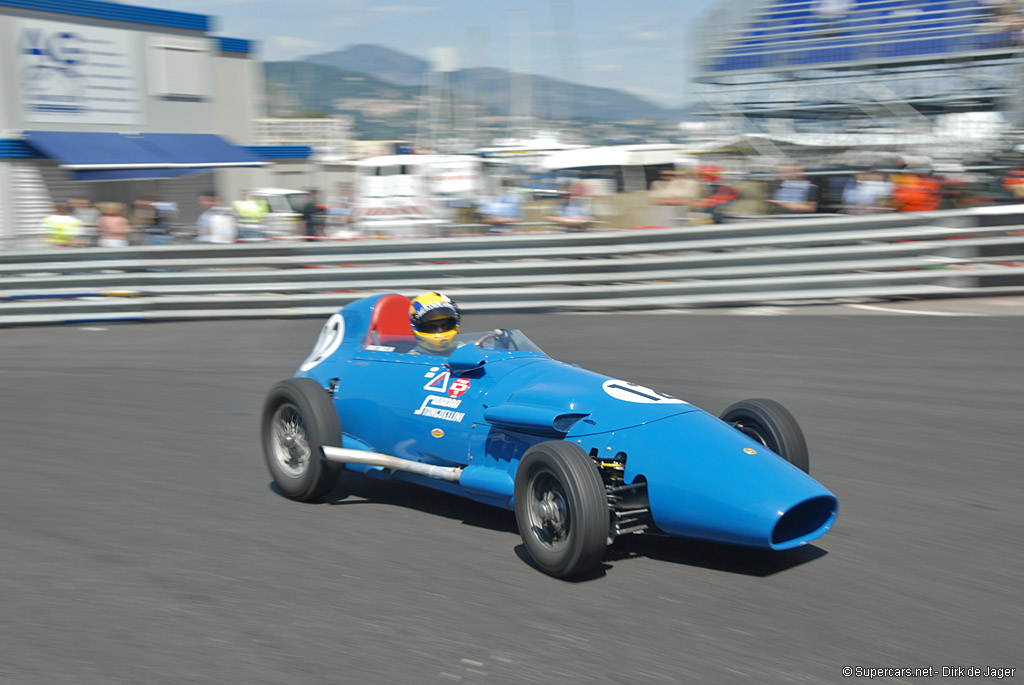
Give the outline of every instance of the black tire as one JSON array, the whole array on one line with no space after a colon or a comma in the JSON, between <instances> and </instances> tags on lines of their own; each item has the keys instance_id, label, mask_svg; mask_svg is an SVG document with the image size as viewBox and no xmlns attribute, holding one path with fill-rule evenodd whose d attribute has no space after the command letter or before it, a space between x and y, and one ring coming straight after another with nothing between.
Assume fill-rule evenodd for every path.
<instances>
[{"instance_id":1,"label":"black tire","mask_svg":"<svg viewBox=\"0 0 1024 685\"><path fill-rule=\"evenodd\" d=\"M292 378L277 383L269 392L264 405L261 420L262 443L266 462L274 481L283 494L298 501L312 502L321 500L336 484L342 465L327 461L324 457L322 447L327 446L341 447L341 427L337 414L325 390L316 382L308 378Z\"/></svg>"},{"instance_id":2,"label":"black tire","mask_svg":"<svg viewBox=\"0 0 1024 685\"><path fill-rule=\"evenodd\" d=\"M588 571L598 565L608 543L610 515L604 486L595 462L577 445L560 441L550 441L535 445L527 450L520 463L515 477L514 500L518 528L527 551L540 569L555 577L569 577Z\"/></svg>"},{"instance_id":3,"label":"black tire","mask_svg":"<svg viewBox=\"0 0 1024 685\"><path fill-rule=\"evenodd\" d=\"M771 399L746 399L729 406L722 414L720 418L763 445L806 473L809 473L809 456L805 438L795 418L783 405Z\"/></svg>"}]
</instances>

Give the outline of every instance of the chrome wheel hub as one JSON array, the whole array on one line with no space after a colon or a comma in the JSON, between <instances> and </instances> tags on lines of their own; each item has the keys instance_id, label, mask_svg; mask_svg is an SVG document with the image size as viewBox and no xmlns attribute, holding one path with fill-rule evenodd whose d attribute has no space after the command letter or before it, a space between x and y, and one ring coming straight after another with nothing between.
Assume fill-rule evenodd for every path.
<instances>
[{"instance_id":1,"label":"chrome wheel hub","mask_svg":"<svg viewBox=\"0 0 1024 685\"><path fill-rule=\"evenodd\" d=\"M530 495L528 513L531 528L541 543L551 547L556 547L564 543L568 537L570 528L569 509L564 490L554 474L546 470L541 470L531 476L529 487Z\"/></svg>"}]
</instances>

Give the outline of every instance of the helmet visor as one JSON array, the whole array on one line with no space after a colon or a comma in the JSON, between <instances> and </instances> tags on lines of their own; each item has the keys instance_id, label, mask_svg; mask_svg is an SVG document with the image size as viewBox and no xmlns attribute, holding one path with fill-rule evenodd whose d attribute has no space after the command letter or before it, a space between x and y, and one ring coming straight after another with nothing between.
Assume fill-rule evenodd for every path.
<instances>
[{"instance_id":1,"label":"helmet visor","mask_svg":"<svg viewBox=\"0 0 1024 685\"><path fill-rule=\"evenodd\" d=\"M413 328L417 331L423 333L442 333L454 330L458 327L458 317L454 309L447 306L432 309L415 318L412 322Z\"/></svg>"}]
</instances>

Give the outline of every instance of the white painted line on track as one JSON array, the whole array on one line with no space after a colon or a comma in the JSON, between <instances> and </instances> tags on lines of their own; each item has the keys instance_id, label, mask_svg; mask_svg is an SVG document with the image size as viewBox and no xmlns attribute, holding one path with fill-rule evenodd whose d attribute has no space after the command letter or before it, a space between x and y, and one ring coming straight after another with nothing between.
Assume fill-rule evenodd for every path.
<instances>
[{"instance_id":1,"label":"white painted line on track","mask_svg":"<svg viewBox=\"0 0 1024 685\"><path fill-rule=\"evenodd\" d=\"M986 317L990 315L986 314L965 312L951 312L933 311L893 308L862 304L847 304L846 306L851 308L897 314L910 314L926 316L955 317Z\"/></svg>"}]
</instances>

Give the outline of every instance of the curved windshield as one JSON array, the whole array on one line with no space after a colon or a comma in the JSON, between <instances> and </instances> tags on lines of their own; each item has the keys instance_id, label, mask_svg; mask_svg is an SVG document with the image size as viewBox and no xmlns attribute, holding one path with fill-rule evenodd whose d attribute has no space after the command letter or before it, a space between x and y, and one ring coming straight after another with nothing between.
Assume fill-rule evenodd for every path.
<instances>
[{"instance_id":1,"label":"curved windshield","mask_svg":"<svg viewBox=\"0 0 1024 685\"><path fill-rule=\"evenodd\" d=\"M544 352L521 331L517 329L495 329L487 332L473 332L461 333L456 336L456 343L475 344L483 351L492 350L525 351L542 353Z\"/></svg>"},{"instance_id":2,"label":"curved windshield","mask_svg":"<svg viewBox=\"0 0 1024 685\"><path fill-rule=\"evenodd\" d=\"M476 345L483 353L491 350L508 351L523 351L544 354L542 350L518 329L496 329L491 331L458 333L451 351L466 345ZM404 334L394 335L377 335L371 332L364 344L364 349L382 352L395 352L441 356L446 356L433 351L427 351L420 347L413 336Z\"/></svg>"}]
</instances>

